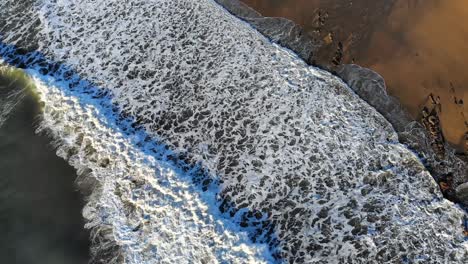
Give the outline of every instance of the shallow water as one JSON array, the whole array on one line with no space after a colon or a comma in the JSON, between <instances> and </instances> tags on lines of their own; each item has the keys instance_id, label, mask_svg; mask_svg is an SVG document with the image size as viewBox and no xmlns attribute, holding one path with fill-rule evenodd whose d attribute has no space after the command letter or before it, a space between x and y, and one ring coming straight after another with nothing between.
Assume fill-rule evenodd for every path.
<instances>
[{"instance_id":1,"label":"shallow water","mask_svg":"<svg viewBox=\"0 0 468 264\"><path fill-rule=\"evenodd\" d=\"M38 122L38 116L40 109L34 96L26 89L24 98L18 102L19 98L10 98L9 103L14 100L18 103L0 128L0 234L0 258L2 263L15 263L19 264L36 263L60 264L62 263L79 264L88 262L89 249L88 235L84 228L84 222L81 213L83 206L82 198L74 186L75 172L65 161L57 157L48 137L44 135L37 135L34 130ZM21 77L20 73L6 74L0 70L0 95L2 99L6 99L6 90L10 91L24 89L27 82L23 79L14 79L10 77ZM0 100L0 110L7 100Z\"/></svg>"}]
</instances>

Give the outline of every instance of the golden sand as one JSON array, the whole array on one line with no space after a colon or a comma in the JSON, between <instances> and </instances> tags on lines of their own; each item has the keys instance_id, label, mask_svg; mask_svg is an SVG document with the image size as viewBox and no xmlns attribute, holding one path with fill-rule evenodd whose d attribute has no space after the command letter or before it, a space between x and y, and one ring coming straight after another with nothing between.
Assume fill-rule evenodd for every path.
<instances>
[{"instance_id":1,"label":"golden sand","mask_svg":"<svg viewBox=\"0 0 468 264\"><path fill-rule=\"evenodd\" d=\"M385 78L389 93L399 99L413 117L420 118L422 108L431 93L436 97L440 97L441 108L440 117L443 132L446 139L460 151L465 150L465 135L468 131L468 61L468 24L465 20L468 16L468 2L464 0L427 0L423 1L413 0L356 0L352 1L334 0L244 0L244 2L266 16L286 17L303 26L310 35L319 33L322 39L326 40L320 50L317 59L317 64L326 64L331 61L339 41L343 43L344 49L343 63L355 63L375 70Z\"/></svg>"}]
</instances>

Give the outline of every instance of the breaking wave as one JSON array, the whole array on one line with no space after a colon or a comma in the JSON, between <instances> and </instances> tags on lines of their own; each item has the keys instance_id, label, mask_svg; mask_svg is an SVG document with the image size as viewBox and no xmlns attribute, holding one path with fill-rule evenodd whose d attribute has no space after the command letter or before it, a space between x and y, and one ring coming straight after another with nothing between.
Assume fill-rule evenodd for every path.
<instances>
[{"instance_id":1,"label":"breaking wave","mask_svg":"<svg viewBox=\"0 0 468 264\"><path fill-rule=\"evenodd\" d=\"M191 181L191 172L184 171L157 157L155 150L161 153L163 147L148 141L145 135L134 130L123 131L117 126L95 99L88 96L65 92L55 85L65 85L52 82L30 70L29 74L34 78L38 92L44 106L42 129L46 129L57 141L57 154L68 161L79 173L78 183L83 188L91 190L89 201L83 211L83 215L88 221L86 227L93 230L92 239L95 246L94 252L95 258L107 257L106 262L111 263L123 260L127 263L141 263L152 262L183 263L189 260L200 263L214 263L218 260L234 263L263 262L269 259L266 247L249 242L248 237L232 224L224 220L215 206L215 194L211 191L201 192Z\"/></svg>"},{"instance_id":2,"label":"breaking wave","mask_svg":"<svg viewBox=\"0 0 468 264\"><path fill-rule=\"evenodd\" d=\"M211 0L94 1L90 0L29 1L20 9L16 0L6 0L0 6L1 37L0 55L7 63L25 69L34 80L43 108L42 128L55 138L59 156L67 160L79 173L78 183L90 196L83 213L92 234L94 261L114 263L240 263L280 261L318 263L352 263L392 261L464 262L468 254L460 226L463 212L444 199L431 177L413 154L397 142L397 135L386 120L349 90L343 82L330 74L308 66L289 51L271 43L257 32L231 15ZM34 21L22 25L19 33L17 24L23 20ZM30 36L24 32L24 25L29 26Z\"/></svg>"},{"instance_id":3,"label":"breaking wave","mask_svg":"<svg viewBox=\"0 0 468 264\"><path fill-rule=\"evenodd\" d=\"M18 72L18 71L10 67L5 67L3 62L0 58L0 78L4 78L10 82L19 82L23 83L18 85L24 89L12 89L7 86L13 86L12 83L8 83L8 85L4 85L0 84L0 128L7 120L12 112L15 108L22 100L25 96L25 90L27 90L30 85L24 78L18 78L22 76Z\"/></svg>"}]
</instances>

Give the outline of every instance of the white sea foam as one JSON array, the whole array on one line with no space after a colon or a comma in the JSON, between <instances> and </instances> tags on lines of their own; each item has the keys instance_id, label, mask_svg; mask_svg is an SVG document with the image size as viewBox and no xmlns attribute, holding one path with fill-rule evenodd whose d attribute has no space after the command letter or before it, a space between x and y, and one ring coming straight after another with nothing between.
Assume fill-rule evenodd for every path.
<instances>
[{"instance_id":1,"label":"white sea foam","mask_svg":"<svg viewBox=\"0 0 468 264\"><path fill-rule=\"evenodd\" d=\"M385 119L350 91L343 82L330 74L308 66L290 52L271 43L245 23L232 16L211 0L158 0L144 1L40 0L32 13L40 20L35 37L40 50L48 59L60 63L74 72L64 83L52 83L40 88L45 107L43 127L50 129L59 143L59 154L81 171L87 171L100 187L93 194L85 211L89 224L113 241L121 248L122 255L129 263L145 263L182 261L205 262L204 256L228 262L245 262L267 256L262 244L249 244L237 225L244 226L253 240L269 243L276 258L292 262L322 263L443 262L464 263L467 253L461 227L463 212L442 197L434 181L413 154L397 142L397 135ZM153 159L166 154L149 155L149 151L161 151L158 146L146 148L147 138L163 142L173 151L194 164L201 164L210 174L202 188L212 187L206 193L194 186L188 175L178 172L169 162ZM232 220L224 220L213 206L218 187L222 211ZM4 31L8 45L21 43L16 31ZM131 125L139 125L142 134L132 134ZM70 72L52 71L54 77L67 76ZM95 85L90 87L84 79L91 81ZM109 111L112 102L116 112Z\"/></svg>"},{"instance_id":2,"label":"white sea foam","mask_svg":"<svg viewBox=\"0 0 468 264\"><path fill-rule=\"evenodd\" d=\"M93 106L92 99L86 96L79 97L67 94L57 87L57 83L48 81L34 71L28 71L34 78L40 99L44 106L41 130L46 129L58 142L57 154L71 163L77 170L98 181L100 187L95 191L84 209L83 214L88 222L87 227L96 229L95 234L108 229L107 235L121 247L119 254L112 262L122 258L129 263L261 263L271 260L266 246L252 244L246 235L220 216L215 205L215 195L210 192L201 193L191 182L189 176L166 162L154 158L149 151L143 150L155 146L149 143L138 148L134 146L142 142L137 138L128 138L120 132Z\"/></svg>"}]
</instances>

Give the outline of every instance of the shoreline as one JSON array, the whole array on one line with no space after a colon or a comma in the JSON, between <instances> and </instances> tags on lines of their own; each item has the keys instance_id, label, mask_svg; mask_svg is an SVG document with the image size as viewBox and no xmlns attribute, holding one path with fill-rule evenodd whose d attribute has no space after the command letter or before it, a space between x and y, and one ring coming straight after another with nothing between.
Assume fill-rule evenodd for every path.
<instances>
[{"instance_id":1,"label":"shoreline","mask_svg":"<svg viewBox=\"0 0 468 264\"><path fill-rule=\"evenodd\" d=\"M462 69L468 66L464 59L463 39L466 39L468 26L455 22L468 15L468 10L463 0L445 1L438 0L416 3L408 3L404 0L374 1L366 0L352 1L328 0L297 1L287 0L280 2L269 0L240 0L268 17L283 17L292 20L300 26L304 35L308 36L318 43L313 64L332 66L343 64L357 64L377 72L385 78L388 92L397 98L411 117L418 120L423 119L422 113L423 107L432 105L431 93L443 111L439 111L440 127L446 141L460 153L468 151L466 135L468 131L468 113L463 101L468 101L468 81Z\"/></svg>"},{"instance_id":2,"label":"shoreline","mask_svg":"<svg viewBox=\"0 0 468 264\"><path fill-rule=\"evenodd\" d=\"M315 58L318 54L322 40L309 37L299 25L288 19L275 17L265 17L251 7L239 0L214 0L230 13L244 21L274 43L289 49L308 64L329 72L341 79L362 99L372 106L390 122L398 134L399 140L417 155L442 189L444 185L449 185L448 191L443 191L445 197L450 200L462 204L466 208L468 204L467 194L468 190L463 184L468 182L468 157L459 153L452 146L447 143L434 142L429 132L420 121L413 118L411 116L396 98L388 94L385 82L382 76L373 70L354 64L341 64L343 49L337 51L335 59L338 63L331 65L316 64ZM439 151L441 148L445 150L442 156Z\"/></svg>"}]
</instances>

